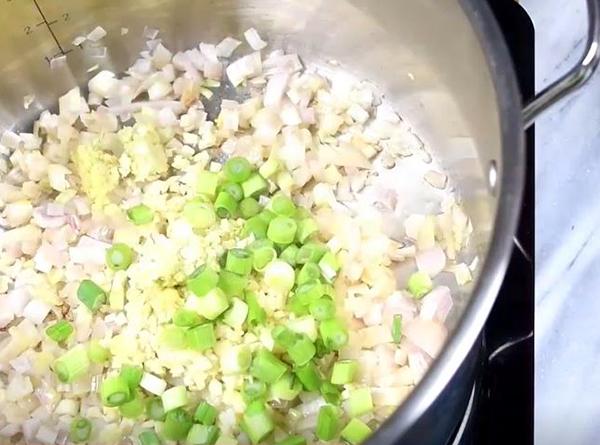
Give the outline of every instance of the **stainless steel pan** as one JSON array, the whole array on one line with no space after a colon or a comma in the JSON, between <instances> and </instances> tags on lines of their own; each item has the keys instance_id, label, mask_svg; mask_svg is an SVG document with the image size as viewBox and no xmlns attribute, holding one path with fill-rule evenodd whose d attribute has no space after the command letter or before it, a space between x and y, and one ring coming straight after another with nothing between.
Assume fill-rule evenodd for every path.
<instances>
[{"instance_id":1,"label":"stainless steel pan","mask_svg":"<svg viewBox=\"0 0 600 445\"><path fill-rule=\"evenodd\" d=\"M371 443L415 442L440 444L455 425L448 420L449 413L463 410L468 398L473 369L473 355L468 355L492 307L508 261L518 217L524 170L524 131L543 110L581 85L598 65L600 0L589 0L590 34L587 51L579 66L545 90L522 111L515 75L499 30L485 2L474 0L153 0L132 2L112 0L1 0L0 5L0 74L0 129L26 129L42 108L55 107L56 99L75 84L86 85L88 67L96 65L119 72L131 64L144 44L143 29L148 26L160 29L162 38L175 50L185 49L201 41L216 41L227 35L239 35L250 26L256 27L275 46L298 52L308 64L336 58L344 69L375 82L400 113L409 120L451 178L474 225L474 246L483 260L474 287L461 298L452 333L443 353L411 396L371 439ZM83 49L71 43L76 36L91 31L97 24L109 31L102 48ZM23 109L23 96L34 93L36 100L28 110ZM121 27L129 28L128 35L121 34Z\"/></svg>"}]
</instances>

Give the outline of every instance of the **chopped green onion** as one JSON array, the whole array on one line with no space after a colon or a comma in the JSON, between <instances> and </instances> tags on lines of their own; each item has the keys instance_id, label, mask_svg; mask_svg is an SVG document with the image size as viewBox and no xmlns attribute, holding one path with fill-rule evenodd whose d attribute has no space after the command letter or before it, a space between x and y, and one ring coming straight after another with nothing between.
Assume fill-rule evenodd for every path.
<instances>
[{"instance_id":1,"label":"chopped green onion","mask_svg":"<svg viewBox=\"0 0 600 445\"><path fill-rule=\"evenodd\" d=\"M333 350L340 350L348 341L348 331L341 321L337 319L329 319L321 322L319 329L320 334L326 347Z\"/></svg>"},{"instance_id":2,"label":"chopped green onion","mask_svg":"<svg viewBox=\"0 0 600 445\"><path fill-rule=\"evenodd\" d=\"M327 248L324 244L316 242L309 242L301 246L296 257L297 264L314 263L318 263L325 254L327 252Z\"/></svg>"},{"instance_id":3,"label":"chopped green onion","mask_svg":"<svg viewBox=\"0 0 600 445\"><path fill-rule=\"evenodd\" d=\"M250 374L258 379L268 383L273 383L283 376L288 369L286 365L271 352L265 349L261 349L256 354L252 362L250 369Z\"/></svg>"},{"instance_id":4,"label":"chopped green onion","mask_svg":"<svg viewBox=\"0 0 600 445\"><path fill-rule=\"evenodd\" d=\"M61 343L67 340L74 330L72 325L68 321L64 320L61 320L56 323L48 327L45 332L48 337L57 343Z\"/></svg>"},{"instance_id":5,"label":"chopped green onion","mask_svg":"<svg viewBox=\"0 0 600 445\"><path fill-rule=\"evenodd\" d=\"M295 219L299 221L304 219L311 218L311 213L307 208L303 207L298 207L294 216Z\"/></svg>"},{"instance_id":6,"label":"chopped green onion","mask_svg":"<svg viewBox=\"0 0 600 445\"><path fill-rule=\"evenodd\" d=\"M311 315L317 320L321 321L329 319L334 317L336 312L335 304L330 298L326 297L322 297L310 303L309 308Z\"/></svg>"},{"instance_id":7,"label":"chopped green onion","mask_svg":"<svg viewBox=\"0 0 600 445\"><path fill-rule=\"evenodd\" d=\"M74 419L70 425L69 438L73 443L79 443L86 442L89 438L91 434L92 426L91 422L87 419L79 417Z\"/></svg>"},{"instance_id":8,"label":"chopped green onion","mask_svg":"<svg viewBox=\"0 0 600 445\"><path fill-rule=\"evenodd\" d=\"M268 190L268 182L258 173L253 173L250 177L241 184L244 194L245 198L258 196Z\"/></svg>"},{"instance_id":9,"label":"chopped green onion","mask_svg":"<svg viewBox=\"0 0 600 445\"><path fill-rule=\"evenodd\" d=\"M392 338L395 344L396 343L400 343L402 335L402 316L397 314L398 315L394 315L392 325Z\"/></svg>"},{"instance_id":10,"label":"chopped green onion","mask_svg":"<svg viewBox=\"0 0 600 445\"><path fill-rule=\"evenodd\" d=\"M334 364L332 371L331 380L331 384L341 385L351 383L355 378L358 371L358 363L354 360L340 360Z\"/></svg>"},{"instance_id":11,"label":"chopped green onion","mask_svg":"<svg viewBox=\"0 0 600 445\"><path fill-rule=\"evenodd\" d=\"M182 408L177 408L167 413L163 425L162 433L166 439L174 441L181 441L185 439L193 424L192 417Z\"/></svg>"},{"instance_id":12,"label":"chopped green onion","mask_svg":"<svg viewBox=\"0 0 600 445\"><path fill-rule=\"evenodd\" d=\"M325 254L318 263L320 269L323 276L327 281L332 282L335 278L340 268L339 262L335 256L332 252L326 252Z\"/></svg>"},{"instance_id":13,"label":"chopped green onion","mask_svg":"<svg viewBox=\"0 0 600 445\"><path fill-rule=\"evenodd\" d=\"M161 445L162 443L157 435L154 431L148 430L142 432L138 435L138 439L140 440L141 445Z\"/></svg>"},{"instance_id":14,"label":"chopped green onion","mask_svg":"<svg viewBox=\"0 0 600 445\"><path fill-rule=\"evenodd\" d=\"M277 185L281 190L290 191L294 186L294 180L292 176L289 171L285 170L278 172L275 181Z\"/></svg>"},{"instance_id":15,"label":"chopped green onion","mask_svg":"<svg viewBox=\"0 0 600 445\"><path fill-rule=\"evenodd\" d=\"M206 323L188 330L185 334L188 347L197 351L204 351L213 347L216 343L216 338L213 325L212 323Z\"/></svg>"},{"instance_id":16,"label":"chopped green onion","mask_svg":"<svg viewBox=\"0 0 600 445\"><path fill-rule=\"evenodd\" d=\"M163 346L169 349L176 350L185 349L187 345L186 336L186 329L173 325L166 325L161 328L159 339L159 343Z\"/></svg>"},{"instance_id":17,"label":"chopped green onion","mask_svg":"<svg viewBox=\"0 0 600 445\"><path fill-rule=\"evenodd\" d=\"M82 280L78 288L77 293L78 298L92 313L96 312L106 301L106 294L97 284L90 280L86 279Z\"/></svg>"},{"instance_id":18,"label":"chopped green onion","mask_svg":"<svg viewBox=\"0 0 600 445\"><path fill-rule=\"evenodd\" d=\"M143 204L139 204L127 210L127 215L130 221L131 221L136 225L142 225L147 224L153 221L154 217L154 212L147 206Z\"/></svg>"},{"instance_id":19,"label":"chopped green onion","mask_svg":"<svg viewBox=\"0 0 600 445\"><path fill-rule=\"evenodd\" d=\"M244 198L239 205L240 213L243 219L248 219L260 213L261 207L256 199L252 198Z\"/></svg>"},{"instance_id":20,"label":"chopped green onion","mask_svg":"<svg viewBox=\"0 0 600 445\"><path fill-rule=\"evenodd\" d=\"M249 347L246 345L240 345L236 346L233 346L224 350L220 356L220 362L221 370L224 375L231 375L245 373L251 365L252 359L252 354Z\"/></svg>"},{"instance_id":21,"label":"chopped green onion","mask_svg":"<svg viewBox=\"0 0 600 445\"><path fill-rule=\"evenodd\" d=\"M324 295L331 298L333 300L335 300L336 296L336 292L334 286L330 283L324 283Z\"/></svg>"},{"instance_id":22,"label":"chopped green onion","mask_svg":"<svg viewBox=\"0 0 600 445\"><path fill-rule=\"evenodd\" d=\"M317 348L316 357L321 358L328 354L332 352L332 350L326 346L321 338L318 338L315 342L316 350Z\"/></svg>"},{"instance_id":23,"label":"chopped green onion","mask_svg":"<svg viewBox=\"0 0 600 445\"><path fill-rule=\"evenodd\" d=\"M372 432L368 425L367 425L359 419L353 417L340 433L341 437L352 445L358 445L365 441L371 434Z\"/></svg>"},{"instance_id":24,"label":"chopped green onion","mask_svg":"<svg viewBox=\"0 0 600 445\"><path fill-rule=\"evenodd\" d=\"M243 295L243 293L248 283L248 277L239 275L233 272L226 270L222 270L219 277L218 286L228 297L239 296Z\"/></svg>"},{"instance_id":25,"label":"chopped green onion","mask_svg":"<svg viewBox=\"0 0 600 445\"><path fill-rule=\"evenodd\" d=\"M283 194L277 194L271 198L269 205L270 210L276 214L280 216L291 217L295 215L296 211L296 206L292 200L288 197Z\"/></svg>"},{"instance_id":26,"label":"chopped green onion","mask_svg":"<svg viewBox=\"0 0 600 445\"><path fill-rule=\"evenodd\" d=\"M102 382L100 391L102 402L106 407L116 407L122 405L130 400L131 400L131 391L128 382L120 376L116 377L109 377Z\"/></svg>"},{"instance_id":27,"label":"chopped green onion","mask_svg":"<svg viewBox=\"0 0 600 445\"><path fill-rule=\"evenodd\" d=\"M202 400L198 406L195 411L194 418L195 422L205 425L209 426L214 424L217 418L217 409L207 402Z\"/></svg>"},{"instance_id":28,"label":"chopped green onion","mask_svg":"<svg viewBox=\"0 0 600 445\"><path fill-rule=\"evenodd\" d=\"M238 204L236 200L227 192L222 191L218 195L214 203L214 205L217 215L221 218L233 218L237 211Z\"/></svg>"},{"instance_id":29,"label":"chopped green onion","mask_svg":"<svg viewBox=\"0 0 600 445\"><path fill-rule=\"evenodd\" d=\"M123 378L128 384L132 392L137 389L141 381L143 374L143 370L141 367L132 365L124 365L121 369L119 374L121 378Z\"/></svg>"},{"instance_id":30,"label":"chopped green onion","mask_svg":"<svg viewBox=\"0 0 600 445\"><path fill-rule=\"evenodd\" d=\"M54 361L53 368L59 380L64 383L71 383L87 373L90 366L90 361L88 357L87 351L84 345L79 344L68 351Z\"/></svg>"},{"instance_id":31,"label":"chopped green onion","mask_svg":"<svg viewBox=\"0 0 600 445\"><path fill-rule=\"evenodd\" d=\"M218 174L213 172L207 171L201 171L198 176L197 185L197 192L210 198L214 198L218 185L219 179Z\"/></svg>"},{"instance_id":32,"label":"chopped green onion","mask_svg":"<svg viewBox=\"0 0 600 445\"><path fill-rule=\"evenodd\" d=\"M215 319L229 308L229 301L226 294L223 289L223 287L228 288L224 286L219 283L221 288L215 288L202 297L199 297L201 302L198 308L198 313L205 318L209 320L213 320ZM223 272L220 277L220 282L224 277Z\"/></svg>"},{"instance_id":33,"label":"chopped green onion","mask_svg":"<svg viewBox=\"0 0 600 445\"><path fill-rule=\"evenodd\" d=\"M294 240L297 228L297 225L294 219L283 216L276 216L269 224L267 231L267 238L277 244L284 245L291 244Z\"/></svg>"},{"instance_id":34,"label":"chopped green onion","mask_svg":"<svg viewBox=\"0 0 600 445\"><path fill-rule=\"evenodd\" d=\"M195 312L191 310L185 309L178 309L175 313L173 317L173 324L179 327L193 327L197 326L202 323L203 320L201 316Z\"/></svg>"},{"instance_id":35,"label":"chopped green onion","mask_svg":"<svg viewBox=\"0 0 600 445\"><path fill-rule=\"evenodd\" d=\"M267 239L258 239L249 244L248 249L253 253L264 248L274 248L274 243L271 241Z\"/></svg>"},{"instance_id":36,"label":"chopped green onion","mask_svg":"<svg viewBox=\"0 0 600 445\"><path fill-rule=\"evenodd\" d=\"M316 353L316 349L314 345L306 335L299 335L297 339L286 351L290 358L296 366L301 366L306 364L314 357Z\"/></svg>"},{"instance_id":37,"label":"chopped green onion","mask_svg":"<svg viewBox=\"0 0 600 445\"><path fill-rule=\"evenodd\" d=\"M300 435L293 435L295 436L290 436L283 440L276 443L275 445L307 445L307 441L306 441L305 437L304 437Z\"/></svg>"},{"instance_id":38,"label":"chopped green onion","mask_svg":"<svg viewBox=\"0 0 600 445\"><path fill-rule=\"evenodd\" d=\"M414 298L419 299L424 296L432 290L433 284L431 279L427 273L421 272L414 272L409 278L407 284L407 288Z\"/></svg>"},{"instance_id":39,"label":"chopped green onion","mask_svg":"<svg viewBox=\"0 0 600 445\"><path fill-rule=\"evenodd\" d=\"M230 307L223 317L223 322L228 325L234 328L241 328L246 320L249 311L247 303L246 303L238 298L233 298L232 303Z\"/></svg>"},{"instance_id":40,"label":"chopped green onion","mask_svg":"<svg viewBox=\"0 0 600 445\"><path fill-rule=\"evenodd\" d=\"M264 309L259 304L255 293L251 292L246 292L245 297L248 308L247 324L251 327L264 324L266 320L266 313Z\"/></svg>"},{"instance_id":41,"label":"chopped green onion","mask_svg":"<svg viewBox=\"0 0 600 445\"><path fill-rule=\"evenodd\" d=\"M117 243L112 246L106 251L106 261L108 266L113 270L124 270L128 268L133 261L134 253L130 247L123 243Z\"/></svg>"},{"instance_id":42,"label":"chopped green onion","mask_svg":"<svg viewBox=\"0 0 600 445\"><path fill-rule=\"evenodd\" d=\"M310 305L312 302L316 301L322 297L324 293L324 289L322 284L317 281L313 281L307 282L298 286L295 291L295 298L297 298L300 303L306 306Z\"/></svg>"},{"instance_id":43,"label":"chopped green onion","mask_svg":"<svg viewBox=\"0 0 600 445\"><path fill-rule=\"evenodd\" d=\"M281 252L280 256L280 260L281 259L286 262L292 266L296 266L296 259L299 249L296 245L292 244L288 246Z\"/></svg>"},{"instance_id":44,"label":"chopped green onion","mask_svg":"<svg viewBox=\"0 0 600 445\"><path fill-rule=\"evenodd\" d=\"M257 444L261 442L273 431L275 426L271 416L261 401L255 401L250 404L243 415L241 426L251 440L253 444Z\"/></svg>"},{"instance_id":45,"label":"chopped green onion","mask_svg":"<svg viewBox=\"0 0 600 445\"><path fill-rule=\"evenodd\" d=\"M167 389L161 396L162 404L165 412L169 412L177 408L187 405L188 401L188 394L185 386L181 385Z\"/></svg>"},{"instance_id":46,"label":"chopped green onion","mask_svg":"<svg viewBox=\"0 0 600 445\"><path fill-rule=\"evenodd\" d=\"M245 224L242 232L244 236L248 236L253 235L255 239L262 239L266 238L268 223L262 219L258 216L255 216L248 219Z\"/></svg>"},{"instance_id":47,"label":"chopped green onion","mask_svg":"<svg viewBox=\"0 0 600 445\"><path fill-rule=\"evenodd\" d=\"M248 403L255 400L263 398L267 393L267 387L265 383L259 380L254 381L245 383L242 392L245 401Z\"/></svg>"},{"instance_id":48,"label":"chopped green onion","mask_svg":"<svg viewBox=\"0 0 600 445\"><path fill-rule=\"evenodd\" d=\"M318 391L322 383L322 379L319 372L317 367L313 362L309 362L303 366L297 367L294 371L299 380L307 391L312 391L310 392Z\"/></svg>"},{"instance_id":49,"label":"chopped green onion","mask_svg":"<svg viewBox=\"0 0 600 445\"><path fill-rule=\"evenodd\" d=\"M200 199L193 199L186 203L183 208L183 216L194 228L201 229L205 229L212 226L216 223L216 214L213 205Z\"/></svg>"},{"instance_id":50,"label":"chopped green onion","mask_svg":"<svg viewBox=\"0 0 600 445\"><path fill-rule=\"evenodd\" d=\"M290 348L297 340L297 335L292 331L286 327L282 325L278 325L271 330L271 335L276 344L284 349Z\"/></svg>"},{"instance_id":51,"label":"chopped green onion","mask_svg":"<svg viewBox=\"0 0 600 445\"><path fill-rule=\"evenodd\" d=\"M192 426L187 436L186 443L192 445L213 445L217 442L220 432L218 427L214 426L198 425L197 424Z\"/></svg>"},{"instance_id":52,"label":"chopped green onion","mask_svg":"<svg viewBox=\"0 0 600 445\"><path fill-rule=\"evenodd\" d=\"M126 418L134 419L138 417L144 413L145 404L143 400L138 393L129 401L119 406L119 411L122 416Z\"/></svg>"},{"instance_id":53,"label":"chopped green onion","mask_svg":"<svg viewBox=\"0 0 600 445\"><path fill-rule=\"evenodd\" d=\"M88 350L88 356L90 361L95 364L102 364L110 359L110 353L109 349L104 347L97 340L93 340L89 343Z\"/></svg>"},{"instance_id":54,"label":"chopped green onion","mask_svg":"<svg viewBox=\"0 0 600 445\"><path fill-rule=\"evenodd\" d=\"M298 298L293 294L288 300L287 306L288 310L298 317L303 316L309 314L308 306L307 306Z\"/></svg>"},{"instance_id":55,"label":"chopped green onion","mask_svg":"<svg viewBox=\"0 0 600 445\"><path fill-rule=\"evenodd\" d=\"M249 161L245 158L241 157L233 157L228 159L224 165L223 170L225 177L230 181L237 183L242 183L250 177L252 173L252 166Z\"/></svg>"},{"instance_id":56,"label":"chopped green onion","mask_svg":"<svg viewBox=\"0 0 600 445\"><path fill-rule=\"evenodd\" d=\"M240 202L244 198L243 193L243 191L240 185L236 183L230 182L223 184L220 189L220 190L225 192L232 196L236 202Z\"/></svg>"},{"instance_id":57,"label":"chopped green onion","mask_svg":"<svg viewBox=\"0 0 600 445\"><path fill-rule=\"evenodd\" d=\"M165 416L165 411L162 402L161 398L157 397L150 397L146 402L146 414L149 419L157 421L163 421Z\"/></svg>"},{"instance_id":58,"label":"chopped green onion","mask_svg":"<svg viewBox=\"0 0 600 445\"><path fill-rule=\"evenodd\" d=\"M265 246L254 250L253 259L253 268L258 272L263 272L268 264L272 262L277 256L276 250L272 247Z\"/></svg>"},{"instance_id":59,"label":"chopped green onion","mask_svg":"<svg viewBox=\"0 0 600 445\"><path fill-rule=\"evenodd\" d=\"M329 441L334 439L338 433L339 425L339 420L340 415L339 411L336 407L329 405L325 405L320 408L317 419L317 424L315 434L317 438L323 441Z\"/></svg>"},{"instance_id":60,"label":"chopped green onion","mask_svg":"<svg viewBox=\"0 0 600 445\"><path fill-rule=\"evenodd\" d=\"M265 209L257 215L257 216L262 220L268 225L277 215L269 210Z\"/></svg>"},{"instance_id":61,"label":"chopped green onion","mask_svg":"<svg viewBox=\"0 0 600 445\"><path fill-rule=\"evenodd\" d=\"M219 276L217 272L204 265L195 270L187 281L187 288L196 295L200 297L205 295L216 286L219 280Z\"/></svg>"},{"instance_id":62,"label":"chopped green onion","mask_svg":"<svg viewBox=\"0 0 600 445\"><path fill-rule=\"evenodd\" d=\"M227 253L225 269L236 274L246 276L244 275L249 275L252 270L253 264L253 253L245 249L236 248L228 251Z\"/></svg>"},{"instance_id":63,"label":"chopped green onion","mask_svg":"<svg viewBox=\"0 0 600 445\"><path fill-rule=\"evenodd\" d=\"M287 373L270 386L270 400L278 400L291 401L295 399L300 393L302 389L302 385L300 381L295 378L293 374Z\"/></svg>"},{"instance_id":64,"label":"chopped green onion","mask_svg":"<svg viewBox=\"0 0 600 445\"><path fill-rule=\"evenodd\" d=\"M321 271L318 265L311 262L304 264L297 274L296 279L296 283L300 285L308 282L315 281L319 281L321 277Z\"/></svg>"},{"instance_id":65,"label":"chopped green onion","mask_svg":"<svg viewBox=\"0 0 600 445\"><path fill-rule=\"evenodd\" d=\"M259 173L264 177L266 178L270 178L272 176L279 170L280 166L279 161L275 159L271 158L269 158L261 165L259 169Z\"/></svg>"},{"instance_id":66,"label":"chopped green onion","mask_svg":"<svg viewBox=\"0 0 600 445\"><path fill-rule=\"evenodd\" d=\"M333 384L329 382L323 382L319 389L321 394L325 400L327 402L334 405L339 405L341 401L341 391L338 387Z\"/></svg>"},{"instance_id":67,"label":"chopped green onion","mask_svg":"<svg viewBox=\"0 0 600 445\"><path fill-rule=\"evenodd\" d=\"M296 236L296 240L301 244L303 244L313 235L318 232L318 226L314 219L310 218L305 218L298 221L298 228Z\"/></svg>"},{"instance_id":68,"label":"chopped green onion","mask_svg":"<svg viewBox=\"0 0 600 445\"><path fill-rule=\"evenodd\" d=\"M352 417L358 417L369 412L373 411L373 403L370 389L368 387L351 390L347 402L347 406L348 414Z\"/></svg>"},{"instance_id":69,"label":"chopped green onion","mask_svg":"<svg viewBox=\"0 0 600 445\"><path fill-rule=\"evenodd\" d=\"M292 288L294 284L295 275L294 270L289 264L281 260L274 260L265 267L264 274L264 283L271 289L279 293L287 294Z\"/></svg>"},{"instance_id":70,"label":"chopped green onion","mask_svg":"<svg viewBox=\"0 0 600 445\"><path fill-rule=\"evenodd\" d=\"M287 322L287 327L294 332L298 334L306 335L311 341L316 341L318 337L317 324L314 318L310 316L302 316L295 319L292 319Z\"/></svg>"}]
</instances>

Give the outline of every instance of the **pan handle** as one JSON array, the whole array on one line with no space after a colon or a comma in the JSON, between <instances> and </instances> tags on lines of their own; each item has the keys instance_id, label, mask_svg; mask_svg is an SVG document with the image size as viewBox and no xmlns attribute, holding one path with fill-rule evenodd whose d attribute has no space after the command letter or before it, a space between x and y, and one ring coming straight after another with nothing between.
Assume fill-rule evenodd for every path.
<instances>
[{"instance_id":1,"label":"pan handle","mask_svg":"<svg viewBox=\"0 0 600 445\"><path fill-rule=\"evenodd\" d=\"M600 61L600 0L587 0L588 10L588 22L589 26L587 43L585 53L576 66L565 75L538 93L523 109L523 120L525 128L530 127L539 116L541 114L553 105L582 86L591 76L597 68Z\"/></svg>"}]
</instances>

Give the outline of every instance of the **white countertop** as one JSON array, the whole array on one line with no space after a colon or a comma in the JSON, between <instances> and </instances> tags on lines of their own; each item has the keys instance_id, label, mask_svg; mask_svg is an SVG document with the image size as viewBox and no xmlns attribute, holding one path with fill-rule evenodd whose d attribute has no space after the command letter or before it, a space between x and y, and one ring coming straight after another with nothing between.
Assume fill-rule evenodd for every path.
<instances>
[{"instance_id":1,"label":"white countertop","mask_svg":"<svg viewBox=\"0 0 600 445\"><path fill-rule=\"evenodd\" d=\"M559 104L536 123L536 281L535 376L536 404L535 409L536 445L566 444L573 445L600 444L600 254L600 188L598 178L600 174L600 71L583 90ZM587 27L585 0L521 0L534 20L536 28L536 86L538 90L572 67L584 50Z\"/></svg>"}]
</instances>

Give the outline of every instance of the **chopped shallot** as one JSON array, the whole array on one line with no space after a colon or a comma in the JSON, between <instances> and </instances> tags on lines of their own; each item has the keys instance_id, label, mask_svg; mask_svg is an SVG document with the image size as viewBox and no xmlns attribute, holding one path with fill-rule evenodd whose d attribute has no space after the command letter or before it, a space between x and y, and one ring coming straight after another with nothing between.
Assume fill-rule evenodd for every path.
<instances>
[{"instance_id":1,"label":"chopped shallot","mask_svg":"<svg viewBox=\"0 0 600 445\"><path fill-rule=\"evenodd\" d=\"M435 358L438 354L445 342L447 335L447 331L445 327L442 323L432 320L425 320L420 318L416 318L403 325L403 333L407 339L427 353L430 357Z\"/></svg>"},{"instance_id":2,"label":"chopped shallot","mask_svg":"<svg viewBox=\"0 0 600 445\"><path fill-rule=\"evenodd\" d=\"M436 245L435 246L423 251L418 251L415 257L417 265L419 271L427 273L430 277L434 277L440 273L446 266L446 256L442 248Z\"/></svg>"}]
</instances>

